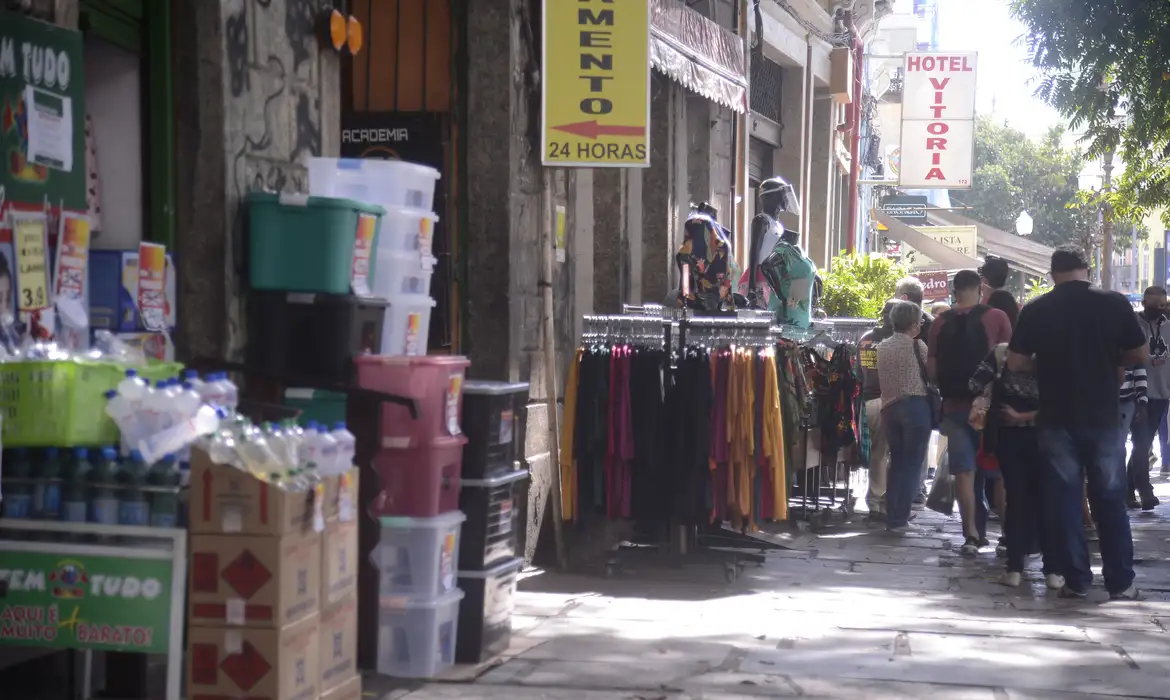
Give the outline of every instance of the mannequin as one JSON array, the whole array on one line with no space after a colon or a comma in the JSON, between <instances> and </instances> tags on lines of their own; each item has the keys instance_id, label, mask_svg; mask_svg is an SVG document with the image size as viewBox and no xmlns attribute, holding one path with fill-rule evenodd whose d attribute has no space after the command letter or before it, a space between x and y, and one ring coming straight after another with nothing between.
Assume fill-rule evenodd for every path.
<instances>
[{"instance_id":1,"label":"mannequin","mask_svg":"<svg viewBox=\"0 0 1170 700\"><path fill-rule=\"evenodd\" d=\"M813 306L819 296L815 264L806 256L799 246L800 237L797 232L785 229L773 250L759 266L771 292L767 308L774 313L778 323L807 328L811 325Z\"/></svg>"},{"instance_id":2,"label":"mannequin","mask_svg":"<svg viewBox=\"0 0 1170 700\"><path fill-rule=\"evenodd\" d=\"M707 312L715 312L735 309L732 295L732 282L737 272L730 235L717 221L717 210L705 201L692 211L684 226L684 241L675 257L680 274L680 286L678 297L684 307Z\"/></svg>"},{"instance_id":3,"label":"mannequin","mask_svg":"<svg viewBox=\"0 0 1170 700\"><path fill-rule=\"evenodd\" d=\"M781 177L773 177L761 183L758 190L759 213L753 218L750 228L750 247L748 255L748 271L739 280L739 293L746 297L749 307L762 309L769 308L769 299L771 293L760 270L760 265L779 243L783 228L778 220L779 214L786 213L800 217L801 207L793 186Z\"/></svg>"}]
</instances>

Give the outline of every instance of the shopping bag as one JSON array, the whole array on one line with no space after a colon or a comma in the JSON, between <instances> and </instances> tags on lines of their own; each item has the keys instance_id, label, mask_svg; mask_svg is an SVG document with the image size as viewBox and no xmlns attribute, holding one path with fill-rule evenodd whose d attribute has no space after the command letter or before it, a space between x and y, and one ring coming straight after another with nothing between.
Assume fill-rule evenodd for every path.
<instances>
[{"instance_id":1,"label":"shopping bag","mask_svg":"<svg viewBox=\"0 0 1170 700\"><path fill-rule=\"evenodd\" d=\"M937 469L934 481L926 502L926 507L938 513L950 516L954 514L955 501L954 480L949 471L949 461L945 455Z\"/></svg>"}]
</instances>

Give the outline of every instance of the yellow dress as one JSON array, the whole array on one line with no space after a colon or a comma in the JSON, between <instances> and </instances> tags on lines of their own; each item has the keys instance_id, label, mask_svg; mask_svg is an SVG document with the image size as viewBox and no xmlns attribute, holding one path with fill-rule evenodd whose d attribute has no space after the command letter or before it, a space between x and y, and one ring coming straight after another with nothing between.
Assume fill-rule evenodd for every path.
<instances>
[{"instance_id":1,"label":"yellow dress","mask_svg":"<svg viewBox=\"0 0 1170 700\"><path fill-rule=\"evenodd\" d=\"M764 433L761 442L771 470L774 506L772 518L776 521L787 520L787 490L784 434L779 392L779 376L775 350L769 349L764 356L764 386L762 426Z\"/></svg>"}]
</instances>

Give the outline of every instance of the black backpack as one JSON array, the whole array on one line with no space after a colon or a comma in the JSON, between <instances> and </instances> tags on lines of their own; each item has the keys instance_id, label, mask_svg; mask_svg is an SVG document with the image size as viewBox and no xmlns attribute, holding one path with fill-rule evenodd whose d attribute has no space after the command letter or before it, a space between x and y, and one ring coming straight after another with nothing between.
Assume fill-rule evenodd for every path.
<instances>
[{"instance_id":1,"label":"black backpack","mask_svg":"<svg viewBox=\"0 0 1170 700\"><path fill-rule=\"evenodd\" d=\"M945 398L974 398L969 386L969 382L976 369L989 352L990 344L981 317L991 309L985 305L979 305L964 314L953 310L944 313L934 321L942 324L936 340L935 354L938 385L941 395Z\"/></svg>"}]
</instances>

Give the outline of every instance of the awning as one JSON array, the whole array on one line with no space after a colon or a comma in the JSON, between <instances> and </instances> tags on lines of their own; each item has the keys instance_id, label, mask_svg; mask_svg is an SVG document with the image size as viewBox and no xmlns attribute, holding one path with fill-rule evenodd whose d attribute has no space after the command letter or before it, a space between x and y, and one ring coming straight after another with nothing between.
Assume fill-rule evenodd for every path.
<instances>
[{"instance_id":1,"label":"awning","mask_svg":"<svg viewBox=\"0 0 1170 700\"><path fill-rule=\"evenodd\" d=\"M676 0L651 0L650 60L653 67L691 91L739 113L746 113L748 80L744 74L745 60L743 39Z\"/></svg>"},{"instance_id":2,"label":"awning","mask_svg":"<svg viewBox=\"0 0 1170 700\"><path fill-rule=\"evenodd\" d=\"M979 263L975 260L923 234L899 220L877 210L872 210L872 218L887 227L889 236L914 248L938 263L942 269L975 269Z\"/></svg>"},{"instance_id":3,"label":"awning","mask_svg":"<svg viewBox=\"0 0 1170 700\"><path fill-rule=\"evenodd\" d=\"M928 222L936 225L955 226L973 225L978 229L979 248L988 254L1005 259L1011 267L1027 274L1043 276L1049 271L1053 249L1044 245L974 220L955 212L927 208Z\"/></svg>"}]
</instances>

